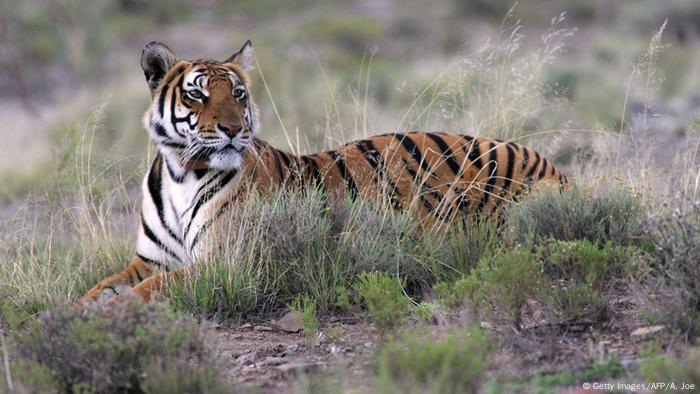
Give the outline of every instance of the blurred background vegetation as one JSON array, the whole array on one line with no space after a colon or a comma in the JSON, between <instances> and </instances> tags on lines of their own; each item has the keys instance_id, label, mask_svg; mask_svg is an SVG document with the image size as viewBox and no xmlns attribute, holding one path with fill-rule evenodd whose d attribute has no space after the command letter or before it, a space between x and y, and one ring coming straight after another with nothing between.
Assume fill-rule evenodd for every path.
<instances>
[{"instance_id":1,"label":"blurred background vegetation","mask_svg":"<svg viewBox=\"0 0 700 394\"><path fill-rule=\"evenodd\" d=\"M528 0L514 5L511 0L447 0L430 2L415 0L292 0L288 1L256 0L222 1L104 0L89 2L74 0L0 0L0 115L3 120L3 142L0 146L0 199L7 202L21 196L55 176L75 148L74 137L90 127L94 131L93 156L129 171L144 165L149 142L139 120L150 98L139 65L140 48L151 39L165 42L182 58L226 58L248 38L254 42L259 66L253 73L256 99L263 118L262 137L281 148L308 151L335 145L361 135L407 129L444 130L519 138L530 133L555 137L535 144L566 167L575 155L592 158L596 153L589 135L642 130L639 138L658 147L650 156L667 163L698 129L700 70L700 3L692 0ZM649 41L667 19L667 25L658 42Z\"/></svg>"}]
</instances>

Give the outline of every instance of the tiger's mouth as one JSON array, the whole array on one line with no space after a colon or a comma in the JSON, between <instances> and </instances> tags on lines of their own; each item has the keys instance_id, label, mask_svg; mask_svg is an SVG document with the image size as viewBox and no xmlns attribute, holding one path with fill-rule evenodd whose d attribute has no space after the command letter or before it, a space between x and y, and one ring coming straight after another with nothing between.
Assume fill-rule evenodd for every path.
<instances>
[{"instance_id":1,"label":"tiger's mouth","mask_svg":"<svg viewBox=\"0 0 700 394\"><path fill-rule=\"evenodd\" d=\"M227 171L240 169L244 152L248 145L247 143L233 140L222 146L214 147L208 147L197 153L197 160L206 162L208 167L214 169Z\"/></svg>"}]
</instances>

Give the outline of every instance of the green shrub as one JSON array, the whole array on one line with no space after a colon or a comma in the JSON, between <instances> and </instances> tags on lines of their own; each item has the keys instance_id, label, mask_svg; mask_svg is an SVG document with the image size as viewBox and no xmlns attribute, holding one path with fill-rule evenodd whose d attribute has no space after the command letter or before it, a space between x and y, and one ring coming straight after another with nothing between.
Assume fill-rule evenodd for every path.
<instances>
[{"instance_id":1,"label":"green shrub","mask_svg":"<svg viewBox=\"0 0 700 394\"><path fill-rule=\"evenodd\" d=\"M347 287L343 286L336 286L334 290L334 299L332 304L337 308L342 311L348 312L353 310L354 306L352 303L352 295L350 291Z\"/></svg>"},{"instance_id":2,"label":"green shrub","mask_svg":"<svg viewBox=\"0 0 700 394\"><path fill-rule=\"evenodd\" d=\"M382 333L384 333L402 324L404 318L408 311L410 304L408 299L403 292L403 281L395 277L385 273L374 272L372 273L361 273L356 283L355 288L358 298L365 308L368 317Z\"/></svg>"},{"instance_id":3,"label":"green shrub","mask_svg":"<svg viewBox=\"0 0 700 394\"><path fill-rule=\"evenodd\" d=\"M116 304L108 309L99 305L89 305L82 309L68 308L47 311L28 323L26 329L16 329L10 353L12 357L11 372L20 387L26 387L31 391L40 391L49 386L59 392L93 392L97 393L131 391L161 392L156 387L169 387L174 392L231 392L222 388L217 361L208 339L195 321L175 315L160 305L125 304ZM162 385L168 380L167 386Z\"/></svg>"},{"instance_id":4,"label":"green shrub","mask_svg":"<svg viewBox=\"0 0 700 394\"><path fill-rule=\"evenodd\" d=\"M437 393L478 393L481 375L488 362L490 347L485 334L479 328L470 328L466 332L450 333L439 339L433 340L429 336L416 334L407 334L384 345L378 355L378 367L377 392L414 393L432 392Z\"/></svg>"},{"instance_id":5,"label":"green shrub","mask_svg":"<svg viewBox=\"0 0 700 394\"><path fill-rule=\"evenodd\" d=\"M589 367L579 372L576 377L579 382L583 382L600 381L604 379L621 377L625 373L625 369L617 357L611 356L610 358L595 362Z\"/></svg>"},{"instance_id":6,"label":"green shrub","mask_svg":"<svg viewBox=\"0 0 700 394\"><path fill-rule=\"evenodd\" d=\"M553 374L543 374L537 373L530 379L530 383L540 390L529 390L526 392L542 392L542 389L550 389L543 392L562 392L561 388L574 386L582 383L589 382L603 381L604 379L617 378L625 374L625 370L623 366L616 357L612 357L595 362L589 366L577 372L573 372L568 370ZM550 391L556 387L560 387L559 391Z\"/></svg>"},{"instance_id":7,"label":"green shrub","mask_svg":"<svg viewBox=\"0 0 700 394\"><path fill-rule=\"evenodd\" d=\"M297 320L301 323L303 332L309 339L314 339L319 329L319 322L317 316L317 307L314 299L306 295L301 295L296 297L290 305L290 309L294 314Z\"/></svg>"},{"instance_id":8,"label":"green shrub","mask_svg":"<svg viewBox=\"0 0 700 394\"><path fill-rule=\"evenodd\" d=\"M546 293L545 302L553 307L558 317L566 321L582 317L588 317L596 321L605 317L608 295L617 288L622 288L635 275L641 275L642 271L643 258L636 249L613 244L609 242L602 246L596 243L585 240L578 241L567 241L551 242L541 247L539 253L544 265L545 274L551 285Z\"/></svg>"},{"instance_id":9,"label":"green shrub","mask_svg":"<svg viewBox=\"0 0 700 394\"><path fill-rule=\"evenodd\" d=\"M497 310L508 315L510 322L517 328L521 327L522 313L528 299L539 298L543 290L543 267L536 254L531 246L522 246L515 249L498 252L492 257L482 258L476 267L460 286L467 290L470 302L477 310L483 310L486 306L490 310Z\"/></svg>"},{"instance_id":10,"label":"green shrub","mask_svg":"<svg viewBox=\"0 0 700 394\"><path fill-rule=\"evenodd\" d=\"M518 328L521 324L523 310L529 300L537 301L551 320L568 322L585 317L597 322L607 317L609 299L625 290L630 280L643 275L647 272L646 256L636 248L616 245L609 242L602 246L594 242L581 240L577 241L551 241L535 247L530 242L511 250L504 250L482 260L468 276L453 283L445 282L436 284L434 288L439 298L448 306L460 305L466 299L475 309L494 312L491 317L498 318L504 314L508 316L508 320Z\"/></svg>"},{"instance_id":11,"label":"green shrub","mask_svg":"<svg viewBox=\"0 0 700 394\"><path fill-rule=\"evenodd\" d=\"M462 278L453 282L439 282L435 284L433 288L439 300L448 307L455 307L461 305L465 302L467 295L470 294L471 285L472 281L467 278Z\"/></svg>"},{"instance_id":12,"label":"green shrub","mask_svg":"<svg viewBox=\"0 0 700 394\"><path fill-rule=\"evenodd\" d=\"M507 224L509 235L514 242L523 242L531 234L539 241L548 239L567 240L587 239L592 242L605 243L609 241L624 245L642 242L642 216L643 212L640 197L631 191L616 187L601 187L593 191L577 185L571 185L567 190L551 187L542 187L526 196L521 204L511 206L507 211Z\"/></svg>"},{"instance_id":13,"label":"green shrub","mask_svg":"<svg viewBox=\"0 0 700 394\"><path fill-rule=\"evenodd\" d=\"M646 222L647 231L652 235L663 261L656 271L670 298L678 302L670 302L662 306L670 320L683 330L694 335L700 335L700 266L698 262L700 258L700 202L689 205L681 203L679 208L670 214L651 217Z\"/></svg>"},{"instance_id":14,"label":"green shrub","mask_svg":"<svg viewBox=\"0 0 700 394\"><path fill-rule=\"evenodd\" d=\"M669 356L659 356L646 359L640 365L639 371L642 377L649 382L675 382L677 386L681 383L694 384L696 391L700 385L700 348L695 347L688 350L682 358L677 358Z\"/></svg>"}]
</instances>

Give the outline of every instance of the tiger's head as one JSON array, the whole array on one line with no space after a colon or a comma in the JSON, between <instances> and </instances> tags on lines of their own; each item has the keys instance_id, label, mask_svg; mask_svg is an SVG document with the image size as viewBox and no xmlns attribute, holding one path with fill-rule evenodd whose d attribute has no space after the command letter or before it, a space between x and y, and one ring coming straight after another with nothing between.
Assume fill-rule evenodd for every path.
<instances>
[{"instance_id":1,"label":"tiger's head","mask_svg":"<svg viewBox=\"0 0 700 394\"><path fill-rule=\"evenodd\" d=\"M250 144L259 128L258 110L251 98L247 71L253 68L254 57L252 43L248 40L240 50L222 62L209 59L201 59L192 61L178 59L166 45L156 42L148 43L142 51L141 63L152 97L151 103L144 116L144 124L155 144L166 159L171 170L180 175L189 170L210 168L220 170L235 170L240 168L246 147Z\"/></svg>"}]
</instances>

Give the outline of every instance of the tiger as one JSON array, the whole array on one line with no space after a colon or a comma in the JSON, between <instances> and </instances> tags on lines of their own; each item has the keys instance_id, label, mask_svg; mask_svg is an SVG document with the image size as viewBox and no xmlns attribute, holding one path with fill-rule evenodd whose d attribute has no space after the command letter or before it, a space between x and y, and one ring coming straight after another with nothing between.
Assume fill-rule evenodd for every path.
<instances>
[{"instance_id":1,"label":"tiger","mask_svg":"<svg viewBox=\"0 0 700 394\"><path fill-rule=\"evenodd\" d=\"M511 201L536 183L547 182L564 186L567 178L547 159L534 150L517 143L487 137L431 132L396 132L374 136L345 144L335 149L307 155L295 155L276 148L256 136L261 128L259 110L253 100L249 73L254 67L255 58L252 44L249 40L224 62L211 59L180 60L167 45L157 42L149 42L142 51L140 62L151 94L151 101L143 117L143 123L157 152L143 180L140 220L134 256L125 269L101 280L79 300L79 306L88 302L114 302L128 296L136 296L147 303L162 289L167 280L180 280L201 255L202 236L225 211L244 199L253 189L266 192L282 188L313 187L340 198L385 198L395 210L415 212L416 216L447 224L459 217L489 217L497 214L504 201Z\"/></svg>"}]
</instances>

